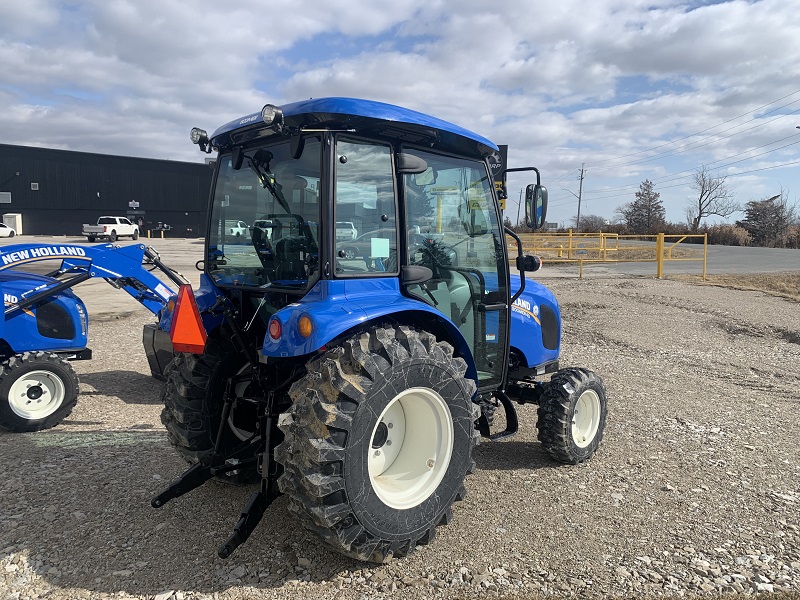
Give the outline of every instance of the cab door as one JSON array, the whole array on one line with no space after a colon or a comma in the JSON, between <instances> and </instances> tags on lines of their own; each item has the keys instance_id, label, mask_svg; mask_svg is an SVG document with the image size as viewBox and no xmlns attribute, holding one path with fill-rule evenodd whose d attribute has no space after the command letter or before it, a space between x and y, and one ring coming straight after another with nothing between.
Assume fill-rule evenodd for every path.
<instances>
[{"instance_id":1,"label":"cab door","mask_svg":"<svg viewBox=\"0 0 800 600\"><path fill-rule=\"evenodd\" d=\"M476 364L479 388L497 386L503 381L508 339L508 294L506 250L493 197L493 183L485 163L481 161L435 154L420 150L405 148L403 152L421 158L428 165L424 173L403 175L403 192L406 228L406 264L427 266L433 273L433 277L423 284L407 286L407 290L415 297L432 305L458 327L472 351Z\"/></svg>"}]
</instances>

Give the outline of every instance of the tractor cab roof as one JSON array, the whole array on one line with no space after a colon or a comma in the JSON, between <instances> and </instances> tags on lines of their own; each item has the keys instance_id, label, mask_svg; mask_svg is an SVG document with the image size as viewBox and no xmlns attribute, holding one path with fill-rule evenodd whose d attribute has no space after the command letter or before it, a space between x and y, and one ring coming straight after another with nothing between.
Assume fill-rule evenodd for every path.
<instances>
[{"instance_id":1,"label":"tractor cab roof","mask_svg":"<svg viewBox=\"0 0 800 600\"><path fill-rule=\"evenodd\" d=\"M283 117L283 126L277 130L265 123L260 112L250 114L221 126L211 135L211 144L222 151L236 145L245 144L259 138L278 135L290 135L317 129L348 130L377 137L401 140L411 144L422 144L432 148L473 156L487 156L497 151L497 146L486 138L459 126L429 115L401 107L376 101L350 98L335 97L304 100L280 106Z\"/></svg>"}]
</instances>

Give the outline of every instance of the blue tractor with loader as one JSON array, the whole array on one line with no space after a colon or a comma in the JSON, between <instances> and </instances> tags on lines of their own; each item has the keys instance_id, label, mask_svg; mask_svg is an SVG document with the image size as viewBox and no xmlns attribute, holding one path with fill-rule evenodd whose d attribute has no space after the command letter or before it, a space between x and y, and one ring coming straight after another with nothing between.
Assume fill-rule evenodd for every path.
<instances>
[{"instance_id":1,"label":"blue tractor with loader","mask_svg":"<svg viewBox=\"0 0 800 600\"><path fill-rule=\"evenodd\" d=\"M499 148L486 138L438 118L389 104L348 98L323 98L264 108L225 124L212 134L195 127L190 138L204 153L216 152L200 287L195 290L146 247L18 245L0 249L0 282L6 301L4 329L0 333L0 426L18 432L51 427L70 413L78 383L66 359L86 358L86 308L70 288L91 277L101 277L134 296L157 317L144 328L143 341L153 375L165 380L162 417L170 442L191 466L150 502L155 509L212 479L258 484L230 534L217 551L225 559L251 535L273 500L284 493L296 518L333 550L363 561L388 562L432 541L437 527L451 520L453 504L465 496L465 478L476 467L471 453L481 438L500 441L518 431L517 404L537 403L539 440L556 461L575 464L592 457L602 438L607 414L606 395L601 378L585 368L560 368L561 318L557 300L547 288L524 276L541 266L537 257L523 255L521 238L504 227L493 170ZM547 192L535 167L504 170L535 172L536 182L525 189L525 213L528 226L541 227L546 216ZM55 271L35 275L20 269L44 256L62 261ZM351 236L337 239L336 223L352 223ZM246 233L231 234L230 221L252 223ZM497 432L493 416L502 407L505 427ZM177 291L150 272L157 266ZM517 256L510 261L507 236L514 240Z\"/></svg>"},{"instance_id":2,"label":"blue tractor with loader","mask_svg":"<svg viewBox=\"0 0 800 600\"><path fill-rule=\"evenodd\" d=\"M0 247L0 287L4 300L4 318L0 323L0 428L14 432L35 432L56 426L71 413L78 399L78 379L70 363L74 360L91 359L92 351L87 347L89 318L86 306L71 288L93 278L102 278L118 289L126 292L157 316L164 314L177 297L170 285L180 286L189 283L183 276L163 264L155 250L142 244L121 247L111 244L101 245L21 243ZM172 358L172 344L157 349L153 342L145 340L145 346L150 348L149 360L154 374L158 375ZM151 324L144 331L152 339L157 324ZM153 270L162 272L168 284L154 274Z\"/></svg>"}]
</instances>

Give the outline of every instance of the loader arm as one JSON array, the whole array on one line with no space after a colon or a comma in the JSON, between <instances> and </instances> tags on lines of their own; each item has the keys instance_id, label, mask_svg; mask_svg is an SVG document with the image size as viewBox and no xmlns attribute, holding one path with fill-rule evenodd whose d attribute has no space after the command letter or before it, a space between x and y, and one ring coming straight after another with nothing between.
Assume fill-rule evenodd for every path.
<instances>
[{"instance_id":1,"label":"loader arm","mask_svg":"<svg viewBox=\"0 0 800 600\"><path fill-rule=\"evenodd\" d=\"M12 269L23 272L25 265L61 259L61 267L46 274L53 282L38 286L20 295L17 302L6 305L5 314L6 318L16 311L24 309L77 284L92 278L103 278L111 285L126 292L154 314L159 315L176 293L152 272L157 268L172 282L178 286L189 283L181 274L164 265L155 250L142 244L119 246L111 244L96 246L44 244L17 244L1 247L0 252L0 272Z\"/></svg>"}]
</instances>

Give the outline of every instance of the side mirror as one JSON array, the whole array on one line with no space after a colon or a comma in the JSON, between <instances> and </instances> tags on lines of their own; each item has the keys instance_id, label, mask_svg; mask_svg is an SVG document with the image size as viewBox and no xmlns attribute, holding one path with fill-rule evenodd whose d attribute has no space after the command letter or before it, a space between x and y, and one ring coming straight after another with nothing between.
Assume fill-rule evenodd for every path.
<instances>
[{"instance_id":1,"label":"side mirror","mask_svg":"<svg viewBox=\"0 0 800 600\"><path fill-rule=\"evenodd\" d=\"M396 169L398 174L420 174L425 172L429 168L425 160L419 157L405 153L396 153Z\"/></svg>"},{"instance_id":2,"label":"side mirror","mask_svg":"<svg viewBox=\"0 0 800 600\"><path fill-rule=\"evenodd\" d=\"M544 225L546 215L548 198L547 189L543 186L530 184L526 187L525 204L525 216L526 224L529 228L538 229Z\"/></svg>"},{"instance_id":3,"label":"side mirror","mask_svg":"<svg viewBox=\"0 0 800 600\"><path fill-rule=\"evenodd\" d=\"M241 169L243 163L244 155L244 149L240 146L235 146L232 151L232 169L236 171Z\"/></svg>"}]
</instances>

